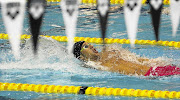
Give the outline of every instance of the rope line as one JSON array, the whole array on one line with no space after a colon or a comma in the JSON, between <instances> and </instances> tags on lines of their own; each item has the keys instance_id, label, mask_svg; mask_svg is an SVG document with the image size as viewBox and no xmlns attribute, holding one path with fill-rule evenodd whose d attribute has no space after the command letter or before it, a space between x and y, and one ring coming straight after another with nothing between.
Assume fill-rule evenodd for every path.
<instances>
[{"instance_id":1,"label":"rope line","mask_svg":"<svg viewBox=\"0 0 180 100\"><path fill-rule=\"evenodd\" d=\"M118 88L112 88L100 87L96 87L78 86L69 86L53 85L31 84L13 83L4 83L0 82L0 91L30 91L40 93L51 93L68 94L81 94L97 96L122 96L135 97L139 97L156 98L165 98L180 99L180 91L172 91L150 90L133 89L129 89L123 88L124 89Z\"/></svg>"},{"instance_id":2,"label":"rope line","mask_svg":"<svg viewBox=\"0 0 180 100\"><path fill-rule=\"evenodd\" d=\"M159 40L161 41L151 40L135 40L135 44L142 45L150 45L163 46L167 46L171 47L180 48L180 41L165 41ZM103 41L103 39L102 38L98 38L82 37L74 37L74 42L83 41L85 41L89 43L101 44ZM130 40L128 39L117 39L109 38L105 38L104 41L107 44L117 43L122 44L130 44ZM55 36L41 35L39 36L45 37L49 37L60 42L67 42L68 40L69 39L65 36ZM7 40L8 38L8 34L0 33L0 39L5 39ZM23 34L22 36L21 34L21 39L27 39L31 38L31 35Z\"/></svg>"},{"instance_id":3,"label":"rope line","mask_svg":"<svg viewBox=\"0 0 180 100\"><path fill-rule=\"evenodd\" d=\"M97 0L81 0L81 3L86 4L96 4ZM110 4L124 4L124 0L110 0ZM170 4L170 0L163 0L163 4L168 5ZM48 3L55 2L59 2L62 0L47 0ZM148 0L142 0L142 4L145 4L147 1Z\"/></svg>"}]
</instances>

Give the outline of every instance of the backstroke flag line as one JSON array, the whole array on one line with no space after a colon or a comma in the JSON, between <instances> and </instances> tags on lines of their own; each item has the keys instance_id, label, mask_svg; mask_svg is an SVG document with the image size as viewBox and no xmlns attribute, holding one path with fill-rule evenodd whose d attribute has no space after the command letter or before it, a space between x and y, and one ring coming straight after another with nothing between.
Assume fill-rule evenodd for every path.
<instances>
[{"instance_id":1,"label":"backstroke flag line","mask_svg":"<svg viewBox=\"0 0 180 100\"><path fill-rule=\"evenodd\" d=\"M157 42L159 39L159 28L160 22L161 12L163 5L163 1L161 0L149 0L150 8L150 10L152 21L153 26L156 39Z\"/></svg>"},{"instance_id":2,"label":"backstroke flag line","mask_svg":"<svg viewBox=\"0 0 180 100\"><path fill-rule=\"evenodd\" d=\"M66 34L68 38L68 44L67 49L68 47L68 52L69 54L72 53L73 43L74 45L74 39L76 32L76 28L78 13L78 6L80 2L79 0L62 0L60 3L62 11L64 22L66 30Z\"/></svg>"},{"instance_id":3,"label":"backstroke flag line","mask_svg":"<svg viewBox=\"0 0 180 100\"><path fill-rule=\"evenodd\" d=\"M15 59L19 59L20 55L20 36L22 33L24 19L25 5L26 0L1 0L2 11L2 15L6 31L9 36L9 40L12 48L12 51L14 55L17 58Z\"/></svg>"},{"instance_id":4,"label":"backstroke flag line","mask_svg":"<svg viewBox=\"0 0 180 100\"><path fill-rule=\"evenodd\" d=\"M125 0L124 11L125 20L128 36L130 40L131 46L132 47L134 47L136 36L138 26L138 22L140 13L141 5L142 0Z\"/></svg>"},{"instance_id":5,"label":"backstroke flag line","mask_svg":"<svg viewBox=\"0 0 180 100\"><path fill-rule=\"evenodd\" d=\"M38 40L40 32L41 25L43 17L45 10L45 2L47 1L43 0L28 0L28 7L29 17L30 29L32 36L34 50L34 54L38 53L37 52L38 44Z\"/></svg>"},{"instance_id":6,"label":"backstroke flag line","mask_svg":"<svg viewBox=\"0 0 180 100\"><path fill-rule=\"evenodd\" d=\"M176 36L176 33L179 25L180 17L180 0L170 0L170 11L172 26L172 36Z\"/></svg>"},{"instance_id":7,"label":"backstroke flag line","mask_svg":"<svg viewBox=\"0 0 180 100\"><path fill-rule=\"evenodd\" d=\"M101 32L102 35L103 41L106 36L107 23L108 19L109 9L110 5L110 1L108 0L98 0L97 5L98 13L100 21L101 31ZM103 42L104 44L104 41Z\"/></svg>"}]
</instances>

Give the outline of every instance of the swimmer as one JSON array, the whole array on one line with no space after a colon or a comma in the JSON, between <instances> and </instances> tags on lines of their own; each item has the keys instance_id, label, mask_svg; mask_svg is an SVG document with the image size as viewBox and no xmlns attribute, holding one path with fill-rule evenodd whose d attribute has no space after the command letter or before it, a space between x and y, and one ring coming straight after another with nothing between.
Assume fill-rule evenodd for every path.
<instances>
[{"instance_id":1,"label":"swimmer","mask_svg":"<svg viewBox=\"0 0 180 100\"><path fill-rule=\"evenodd\" d=\"M119 57L124 55L120 53L124 51L121 51L121 52L117 50L110 50L112 51L106 50L106 49L99 53L93 46L84 41L79 41L74 44L74 48L73 53L75 57L82 61L87 62L87 61L100 62L101 65L107 68L107 71L116 72L121 74L130 75L135 75L152 76L163 76L176 75L180 75L180 68L175 66L170 66L172 65L154 67L152 66L148 66L148 64L143 64L143 62L147 62L152 60L146 58L136 57L137 61L141 63L137 63L132 61L124 60L123 57ZM104 69L99 69L102 70Z\"/></svg>"}]
</instances>

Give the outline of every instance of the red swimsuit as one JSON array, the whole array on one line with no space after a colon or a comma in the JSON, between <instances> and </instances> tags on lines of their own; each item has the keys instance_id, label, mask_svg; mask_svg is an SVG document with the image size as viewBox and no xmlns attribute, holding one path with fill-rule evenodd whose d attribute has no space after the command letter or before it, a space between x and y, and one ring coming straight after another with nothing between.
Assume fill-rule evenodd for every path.
<instances>
[{"instance_id":1,"label":"red swimsuit","mask_svg":"<svg viewBox=\"0 0 180 100\"><path fill-rule=\"evenodd\" d=\"M180 75L180 68L175 66L171 66L170 65L162 67L161 66L154 69L153 68L152 66L145 75L146 76L163 76L176 75Z\"/></svg>"}]
</instances>

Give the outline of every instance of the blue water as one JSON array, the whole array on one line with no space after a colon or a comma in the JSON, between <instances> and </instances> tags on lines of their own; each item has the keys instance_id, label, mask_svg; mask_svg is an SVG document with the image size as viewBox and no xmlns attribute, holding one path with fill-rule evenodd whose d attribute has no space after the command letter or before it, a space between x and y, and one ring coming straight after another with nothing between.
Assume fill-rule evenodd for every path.
<instances>
[{"instance_id":1,"label":"blue water","mask_svg":"<svg viewBox=\"0 0 180 100\"><path fill-rule=\"evenodd\" d=\"M45 48L48 50L41 51L43 55L36 61L31 58L26 57L22 58L18 61L15 60L11 52L10 46L6 40L0 40L0 82L26 83L31 84L43 84L83 86L102 87L122 88L145 89L176 91L180 91L180 80L179 76L160 77L153 79L148 78L150 77L136 76L130 76L104 71L94 70L96 69L85 68L81 66L81 62L76 59L69 56L65 57L63 55L61 52L54 52L58 50L58 47L48 46ZM144 98L126 97L119 97L93 96L79 95L69 94L45 94L30 92L10 92L4 91L0 92L0 96L4 96L17 99L26 100L41 98L57 99L72 99L83 100L90 99L97 100L101 99L106 100L123 99L121 100L134 99L142 99ZM98 17L95 10L88 8L81 8L79 14L77 26L77 32L76 36L81 37L101 37L99 29L99 22ZM136 49L131 49L128 44L124 44L123 47L128 49L133 52L141 56L145 56L149 58L154 58L161 57L167 60L171 59L173 64L180 66L180 50L176 48L165 47L157 46L148 46L136 45ZM59 6L48 6L45 15L41 31L43 36L44 35L65 36L65 28L63 20L61 11ZM127 38L126 29L124 21L124 15L120 9L110 13L110 15L108 24L107 35L108 38L121 38L119 39ZM144 5L139 21L139 27L137 35L137 39L155 40L152 27L151 22L150 15L146 13L148 7ZM161 40L174 41L180 41L180 27L178 28L177 35L174 39L172 36L172 31L170 19L170 16L163 14L161 19L160 38ZM28 19L27 14L26 14L23 32L25 34L30 34L29 30ZM5 34L5 29L2 21L2 17L0 13L0 32ZM101 49L101 45L95 45L100 52ZM32 56L31 52L27 51L24 55L28 54ZM66 46L66 43L58 43L61 45ZM52 54L49 52L55 50Z\"/></svg>"}]
</instances>

